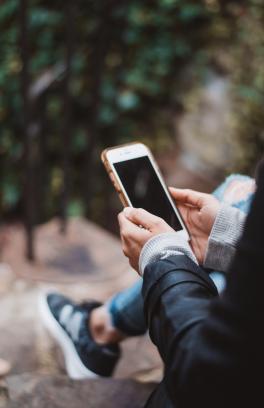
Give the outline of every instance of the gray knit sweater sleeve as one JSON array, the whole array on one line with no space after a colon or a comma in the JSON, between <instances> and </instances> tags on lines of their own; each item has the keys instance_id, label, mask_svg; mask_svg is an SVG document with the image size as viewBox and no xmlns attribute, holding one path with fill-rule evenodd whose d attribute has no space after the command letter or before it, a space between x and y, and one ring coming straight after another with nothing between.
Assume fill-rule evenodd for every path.
<instances>
[{"instance_id":1,"label":"gray knit sweater sleeve","mask_svg":"<svg viewBox=\"0 0 264 408\"><path fill-rule=\"evenodd\" d=\"M227 205L223 204L219 210L208 241L208 245L205 257L204 267L220 271L227 271L235 253L237 241L242 234L246 216L242 211ZM196 263L198 263L196 258L190 247L189 243L185 240L179 232L171 232L157 235L150 239L144 246L141 252L139 262L139 272L142 276L146 265L160 259L164 259L172 255L186 255Z\"/></svg>"},{"instance_id":2,"label":"gray knit sweater sleeve","mask_svg":"<svg viewBox=\"0 0 264 408\"><path fill-rule=\"evenodd\" d=\"M157 235L150 239L144 246L141 252L139 260L139 272L142 277L145 267L150 263L163 259L173 255L186 255L196 263L198 263L194 254L192 251L188 242L182 235L181 232L170 232Z\"/></svg>"},{"instance_id":3,"label":"gray knit sweater sleeve","mask_svg":"<svg viewBox=\"0 0 264 408\"><path fill-rule=\"evenodd\" d=\"M238 240L242 234L246 217L246 216L243 212L236 208L223 204L219 210L210 235L209 237L207 250L205 256L204 267L224 272L227 271L235 253Z\"/></svg>"}]
</instances>

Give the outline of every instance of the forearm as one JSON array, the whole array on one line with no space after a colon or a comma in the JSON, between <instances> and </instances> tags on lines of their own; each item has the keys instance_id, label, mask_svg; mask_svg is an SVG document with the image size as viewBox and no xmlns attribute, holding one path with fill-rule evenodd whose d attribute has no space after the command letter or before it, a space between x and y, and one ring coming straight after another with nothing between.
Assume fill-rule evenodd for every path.
<instances>
[{"instance_id":1,"label":"forearm","mask_svg":"<svg viewBox=\"0 0 264 408\"><path fill-rule=\"evenodd\" d=\"M165 364L165 383L168 394L177 407L189 408L195 406L211 407L236 406L251 406L262 397L262 380L257 373L263 362L263 347L264 337L262 331L264 302L263 293L264 275L263 238L264 216L264 169L262 169L262 184L258 190L245 226L245 230L231 267L226 291L221 297L213 299L215 293L211 283L206 281L206 273L188 260L186 266L180 263L188 258L178 256L154 263L145 267L143 293L151 337L158 347ZM197 279L192 279L189 274L194 274Z\"/></svg>"},{"instance_id":2,"label":"forearm","mask_svg":"<svg viewBox=\"0 0 264 408\"><path fill-rule=\"evenodd\" d=\"M157 346L165 364L171 349L175 343L175 338L180 338L185 331L205 318L208 312L208 304L209 300L218 295L215 286L207 274L186 256L176 255L150 264L145 268L143 280L143 295L145 308L145 312L148 323L151 339Z\"/></svg>"},{"instance_id":3,"label":"forearm","mask_svg":"<svg viewBox=\"0 0 264 408\"><path fill-rule=\"evenodd\" d=\"M259 351L262 350L263 338L260 334L254 335L261 322L255 323L251 312L238 308L234 297L231 301L226 295L218 299L216 290L205 272L190 261L187 257L175 256L149 265L145 269L143 280L143 292L145 311L148 322L151 338L158 348L165 365L165 376L164 383L171 400L179 407L189 408L195 406L208 407L212 406L219 407L225 406L227 400L235 402L238 394L255 385L249 382L259 359Z\"/></svg>"},{"instance_id":4,"label":"forearm","mask_svg":"<svg viewBox=\"0 0 264 408\"><path fill-rule=\"evenodd\" d=\"M143 294L146 316L148 321L150 336L152 340L157 347L165 365L165 374L164 383L168 394L173 403L177 406L185 392L187 384L194 380L192 369L197 363L195 355L199 347L201 352L205 351L206 345L198 346L199 340L197 336L203 323L208 317L210 304L217 295L216 289L207 274L185 256L174 256L148 265L145 269L143 280ZM202 400L198 400L197 405L190 404L186 401L185 408L193 406L201 406L201 402L206 400L206 392ZM189 390L189 396L199 397L193 393L194 384ZM190 356L192 360L190 365Z\"/></svg>"}]
</instances>

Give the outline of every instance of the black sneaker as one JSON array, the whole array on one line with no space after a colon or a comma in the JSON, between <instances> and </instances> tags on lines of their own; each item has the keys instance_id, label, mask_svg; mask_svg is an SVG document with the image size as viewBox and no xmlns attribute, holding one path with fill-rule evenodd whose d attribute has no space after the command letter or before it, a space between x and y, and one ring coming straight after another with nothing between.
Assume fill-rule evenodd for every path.
<instances>
[{"instance_id":1,"label":"black sneaker","mask_svg":"<svg viewBox=\"0 0 264 408\"><path fill-rule=\"evenodd\" d=\"M118 345L100 345L95 342L90 334L88 324L91 310L102 305L97 302L91 302L78 305L74 303L66 297L55 293L49 293L41 297L40 302L40 311L45 325L49 331L61 347L64 355L67 372L70 378L77 379L94 378L100 376L106 377L111 376L113 372L120 355L120 349Z\"/></svg>"}]
</instances>

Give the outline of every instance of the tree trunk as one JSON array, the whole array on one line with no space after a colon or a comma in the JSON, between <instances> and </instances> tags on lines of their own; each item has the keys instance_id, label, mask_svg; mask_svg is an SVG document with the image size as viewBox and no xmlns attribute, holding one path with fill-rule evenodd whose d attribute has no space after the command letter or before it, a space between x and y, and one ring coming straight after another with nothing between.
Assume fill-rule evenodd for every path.
<instances>
[{"instance_id":1,"label":"tree trunk","mask_svg":"<svg viewBox=\"0 0 264 408\"><path fill-rule=\"evenodd\" d=\"M39 135L38 133L39 141L39 149L38 172L38 216L39 214L38 222L44 222L46 219L46 212L47 194L49 194L49 190L48 188L49 184L48 167L48 151L47 128L47 111L46 113L47 106L47 96L44 92L44 94L40 96L37 105L38 113L37 111L37 116L39 128Z\"/></svg>"},{"instance_id":2,"label":"tree trunk","mask_svg":"<svg viewBox=\"0 0 264 408\"><path fill-rule=\"evenodd\" d=\"M85 208L86 216L89 217L91 207L91 200L95 192L96 180L95 171L96 173L94 155L96 144L100 137L98 125L98 118L101 100L101 90L104 73L105 64L105 60L111 44L112 18L113 12L120 2L116 0L106 1L101 21L96 34L92 57L90 57L90 73L92 80L92 88L90 89L91 99L91 103L89 110L88 120L86 133L87 135L86 151L84 167L84 188Z\"/></svg>"},{"instance_id":3,"label":"tree trunk","mask_svg":"<svg viewBox=\"0 0 264 408\"><path fill-rule=\"evenodd\" d=\"M21 87L23 107L23 121L22 128L24 144L24 157L25 161L23 203L25 228L27 241L26 242L26 255L29 260L33 261L35 257L34 248L34 234L35 212L35 200L34 177L34 165L32 132L30 128L31 114L30 115L31 110L29 96L30 77L29 70L29 61L30 57L28 27L28 0L20 0L20 41L22 65L21 78Z\"/></svg>"},{"instance_id":4,"label":"tree trunk","mask_svg":"<svg viewBox=\"0 0 264 408\"><path fill-rule=\"evenodd\" d=\"M62 138L63 142L62 149L62 161L63 181L61 195L61 209L60 213L61 219L61 233L66 233L67 227L67 210L70 193L70 156L71 148L72 126L72 104L70 87L71 83L72 69L72 63L74 43L74 6L70 0L66 0L64 4L64 12L66 25L65 30L66 54L66 68L64 82L64 93L63 116L63 125Z\"/></svg>"}]
</instances>

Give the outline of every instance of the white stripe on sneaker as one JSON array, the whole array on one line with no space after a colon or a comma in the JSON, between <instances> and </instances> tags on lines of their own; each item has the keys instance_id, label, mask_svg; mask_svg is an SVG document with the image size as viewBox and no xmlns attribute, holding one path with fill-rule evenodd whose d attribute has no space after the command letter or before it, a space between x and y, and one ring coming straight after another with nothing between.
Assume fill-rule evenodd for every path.
<instances>
[{"instance_id":1,"label":"white stripe on sneaker","mask_svg":"<svg viewBox=\"0 0 264 408\"><path fill-rule=\"evenodd\" d=\"M61 310L59 317L59 320L61 324L65 326L69 318L73 311L73 309L72 305L65 305Z\"/></svg>"},{"instance_id":2,"label":"white stripe on sneaker","mask_svg":"<svg viewBox=\"0 0 264 408\"><path fill-rule=\"evenodd\" d=\"M78 341L79 337L79 333L80 327L82 320L83 316L81 312L74 312L66 324L66 328L69 333L74 342Z\"/></svg>"}]
</instances>

